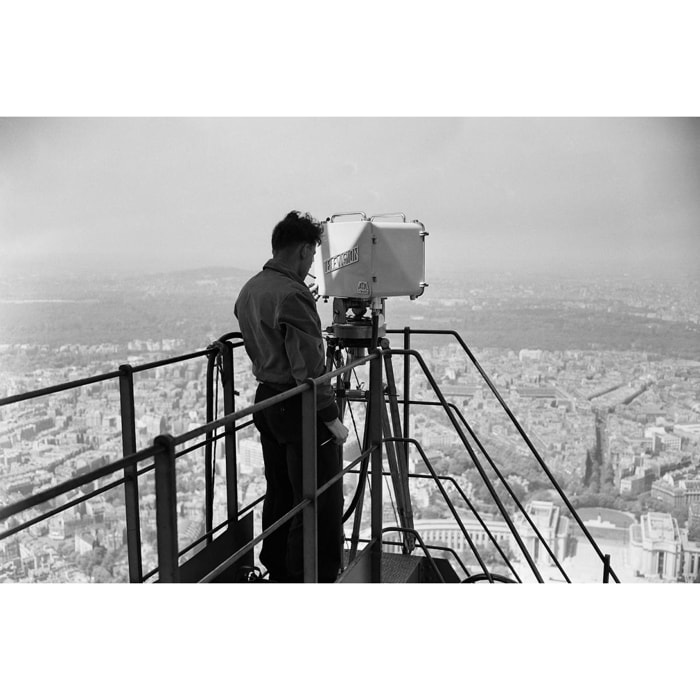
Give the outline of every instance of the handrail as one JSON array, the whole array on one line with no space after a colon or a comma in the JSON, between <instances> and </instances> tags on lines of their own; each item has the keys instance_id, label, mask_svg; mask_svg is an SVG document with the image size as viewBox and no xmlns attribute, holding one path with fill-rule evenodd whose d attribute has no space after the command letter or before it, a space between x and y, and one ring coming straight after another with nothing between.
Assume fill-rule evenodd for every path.
<instances>
[{"instance_id":1,"label":"handrail","mask_svg":"<svg viewBox=\"0 0 700 700\"><path fill-rule=\"evenodd\" d=\"M211 572L203 579L199 582L205 582L211 580L224 570L234 563L258 543L289 519L290 511L272 525L259 536L252 544L248 543L234 553L217 567L218 573ZM321 495L346 474L352 472L357 464L370 455L374 448L368 448L348 465L342 469L340 473L330 479L317 489L316 494L317 497ZM200 544L224 526L230 523L228 521L224 521L208 532L206 532L197 539L178 552L178 557L182 556L199 544ZM411 530L412 533L416 534L423 549L430 548L447 551L451 552L469 577L469 572L456 552L451 548L435 546L425 545L415 531ZM257 505L264 499L260 496L257 500L245 507L246 512ZM150 572L143 578L148 578L157 573L158 569L157 567ZM398 528L384 528L383 532L400 530ZM433 564L437 574L444 582L443 578L439 571ZM490 576L489 572L483 564L485 576ZM426 475L409 475L412 476L424 477ZM449 497L445 494L445 498L449 501ZM478 552L474 552L479 560ZM294 510L293 515L300 511ZM430 558L430 554L426 552L427 557ZM441 477L435 475L436 479ZM464 499L468 502L465 495ZM383 442L387 442L386 438ZM432 468L431 464L428 468Z\"/></svg>"},{"instance_id":2,"label":"handrail","mask_svg":"<svg viewBox=\"0 0 700 700\"><path fill-rule=\"evenodd\" d=\"M318 385L360 366L366 365L387 355L404 355L406 365L411 355L416 358L438 399L448 416L518 545L538 581L544 582L521 538L460 426L459 419L508 491L564 576L569 581L553 553L460 411L454 404L447 402L421 355L414 350L387 350L378 347L373 353L268 399L236 411L177 436L159 436L168 440L155 441L153 446L129 454L116 461L0 509L0 521L96 480L136 466L150 457L165 460L166 444L174 447L205 435L206 439L177 453L172 449L172 459L215 442L226 434L211 434L219 428L242 429L251 425L252 421L239 425L233 425L239 420L256 412L310 391L315 395ZM133 367L124 365L120 370L0 399L0 406L122 377L124 368L132 374L179 362L220 353L222 342L241 337L239 331L224 336L204 350ZM455 337L499 401L600 558L606 565L606 573L619 584L619 580L561 488L514 416L459 334L454 331L412 330L408 327L399 332L391 329L388 333L449 335ZM125 476L103 487L0 534L0 541L58 513L128 481L129 475ZM516 576L512 566L474 507L456 482L448 477L482 525L503 558ZM317 489L313 498L317 498L360 461L378 449L376 444L331 480ZM408 438L380 439L380 444L390 441L417 445L439 489L445 491L439 481L445 477L438 476L429 464L419 443ZM272 530L268 530L216 568L222 570L249 551ZM490 581L491 576L467 533L466 538ZM228 522L230 518L204 534L204 539L216 532ZM156 466L152 464L134 473L137 477L153 470ZM307 497L300 507L301 511L313 502ZM178 556L196 546L197 542L189 545ZM424 403L404 400L405 405ZM380 540L373 531L372 543ZM243 346L241 342L230 345L235 348ZM255 507L259 499L244 510ZM298 506L290 517L299 512Z\"/></svg>"},{"instance_id":3,"label":"handrail","mask_svg":"<svg viewBox=\"0 0 700 700\"><path fill-rule=\"evenodd\" d=\"M514 502L532 529L538 539L543 545L547 553L554 563L564 577L567 583L571 583L571 581L552 550L547 541L543 536L538 528L521 502L516 496L511 487L488 453L484 448L478 437L459 409L452 403L447 404L455 412L462 422L477 446L486 459L498 478L504 486ZM421 405L431 405L440 406L441 404L437 402L414 401L410 402Z\"/></svg>"},{"instance_id":4,"label":"handrail","mask_svg":"<svg viewBox=\"0 0 700 700\"><path fill-rule=\"evenodd\" d=\"M120 365L118 370L72 381L0 399L0 406L12 405L35 398L46 397L68 390L112 380L118 378L121 409L122 455L132 457L136 450L134 412L133 378L136 374L157 368L207 356L211 359L218 352L218 348L210 345L207 349L132 366L128 364ZM136 470L136 463L125 465L123 478L112 484L124 486L124 508L126 521L129 568L129 580L133 582L142 581L140 519L138 505L138 478L154 469L155 465L143 470ZM101 489L80 498L72 500L62 506L0 533L0 540L28 529L34 525L82 502L89 500L102 493ZM243 346L242 337L239 331L222 336L222 340L237 339L242 342L228 343L232 349ZM49 491L33 495L49 500L63 493ZM32 508L32 502L24 499L14 504L14 509ZM67 481L60 490L65 494L77 485ZM201 443L181 451L177 456L182 456L205 444ZM11 511L1 508L0 519L10 516ZM93 474L90 480L99 478Z\"/></svg>"},{"instance_id":5,"label":"handrail","mask_svg":"<svg viewBox=\"0 0 700 700\"><path fill-rule=\"evenodd\" d=\"M492 497L533 572L540 583L544 582L536 566L503 505L489 481L475 454L452 417L445 401L430 371L425 364L422 358L415 350L405 350L382 349L378 352L383 355L402 354L408 357L412 355L416 357L435 392L441 400L441 404L446 410L480 474ZM443 496L451 509L451 504L444 490L437 479L437 475L422 451L422 447L415 441L405 438L401 439L393 438L391 442L402 442L406 444L414 442L420 451ZM471 539L467 533L457 514L453 512L453 516L463 531L465 538L485 573L489 575L487 569ZM517 576L512 566L493 537L489 535L505 561L513 572ZM556 560L547 543L543 539L543 544L552 558ZM483 453L483 448L479 442L479 446ZM563 575L568 578L566 573L562 571ZM533 523L534 530L539 533ZM509 493L514 497L510 488ZM469 503L465 496L465 502Z\"/></svg>"},{"instance_id":6,"label":"handrail","mask_svg":"<svg viewBox=\"0 0 700 700\"><path fill-rule=\"evenodd\" d=\"M0 522L16 514L69 492L98 479L111 475L130 466L135 466L140 462L163 452L163 447L155 445L143 449L109 464L86 473L34 494L0 509ZM193 450L202 448L208 442L206 440L179 452L175 456L182 456ZM138 477L153 470L153 464L138 472ZM235 427L240 430L250 426L252 422L248 422ZM9 535L5 532L0 532L0 541ZM210 441L215 441L225 436L221 435L214 436ZM56 513L50 512L42 518L51 517Z\"/></svg>"},{"instance_id":7,"label":"handrail","mask_svg":"<svg viewBox=\"0 0 700 700\"><path fill-rule=\"evenodd\" d=\"M163 449L157 446L150 446L140 451L82 475L30 496L22 500L4 507L0 511L0 521L25 510L103 477L112 475L128 466L132 466L143 460L161 453Z\"/></svg>"},{"instance_id":8,"label":"handrail","mask_svg":"<svg viewBox=\"0 0 700 700\"><path fill-rule=\"evenodd\" d=\"M460 495L474 515L482 528L485 531L494 547L498 552L505 563L519 582L521 581L510 560L502 549L496 538L491 531L475 507L468 498L461 487L454 478L448 475L437 475L437 479L450 482L457 490ZM408 474L409 478L434 478L421 474Z\"/></svg>"},{"instance_id":9,"label":"handrail","mask_svg":"<svg viewBox=\"0 0 700 700\"><path fill-rule=\"evenodd\" d=\"M547 476L557 492L584 533L601 561L605 563L605 556L598 546L573 506L516 418L492 382L462 338L460 334L453 330L424 330L408 329L408 334L425 335L449 335L455 338L478 371L516 428L538 462L543 471ZM616 583L621 582L610 566L609 573ZM405 333L406 329L400 330L389 330L388 333Z\"/></svg>"},{"instance_id":10,"label":"handrail","mask_svg":"<svg viewBox=\"0 0 700 700\"><path fill-rule=\"evenodd\" d=\"M535 534L559 569L567 582L571 582L552 551L548 543L518 500L507 482L495 465L459 409L453 404L448 402L447 406L454 410L471 434L480 450L484 454L499 478L502 482L532 528ZM476 509L466 496L461 488L454 479L440 475L435 475L437 479L450 480L459 491L462 497L479 521L503 559L520 582L518 575L513 568L509 560L504 553ZM433 402L413 400L408 402L397 398L398 403L407 403L411 405L442 406L441 402ZM434 478L423 475L408 474L409 478ZM410 444L410 440L402 440L406 445Z\"/></svg>"},{"instance_id":11,"label":"handrail","mask_svg":"<svg viewBox=\"0 0 700 700\"><path fill-rule=\"evenodd\" d=\"M7 530L0 532L0 541L13 535L18 533L54 516L63 511L75 506L96 496L116 486L124 484L127 479L121 478L80 497L79 497L46 512L32 519ZM153 463L137 471L136 475L139 477L153 471L155 465ZM8 518L13 514L4 517L2 508L0 511L0 520ZM56 495L61 495L77 487L69 487L68 489ZM29 505L17 512L22 512L35 506ZM58 496L50 496L39 502L44 502ZM17 505L25 503L20 501ZM68 483L64 481L64 485Z\"/></svg>"},{"instance_id":12,"label":"handrail","mask_svg":"<svg viewBox=\"0 0 700 700\"><path fill-rule=\"evenodd\" d=\"M41 397L67 390L113 379L117 379L120 375L120 371L113 371L111 372L102 374L91 377L64 383L4 398L0 398L0 407L20 402L34 398Z\"/></svg>"},{"instance_id":13,"label":"handrail","mask_svg":"<svg viewBox=\"0 0 700 700\"><path fill-rule=\"evenodd\" d=\"M309 379L308 383L296 386L284 392L244 408L232 414L228 414L217 420L198 427L186 433L173 437L175 445L181 444L218 428L227 426L235 421L261 410L265 409L312 390L312 387L325 382L347 371L363 365L376 358L377 354L382 351L377 351L340 368L314 379Z\"/></svg>"},{"instance_id":14,"label":"handrail","mask_svg":"<svg viewBox=\"0 0 700 700\"><path fill-rule=\"evenodd\" d=\"M309 415L309 411L315 411L317 390L319 385L355 367L370 363L370 386L373 393L380 397L381 358L383 351L379 350L346 366L325 374L319 378L310 378L302 385L230 415L217 422L223 424L233 416L248 415L285 400L292 396L311 391L311 396L305 396L302 403L302 444L305 468L309 462L314 467L311 472L305 469L303 486L305 496L299 503L260 534L220 563L199 582L210 582L251 550L269 534L299 512L304 513L304 555L303 560L304 580L315 580L317 571L315 538L316 534L316 503L319 497L339 480L351 467L343 469L320 487L315 483L316 444L315 439L315 415ZM372 518L373 540L381 540L374 532L381 523L381 467L378 473L375 467L381 460L381 440L374 440L368 451L372 454L373 468L373 480L379 479L378 500L373 499ZM172 566L172 552L167 550L169 567L165 569L170 581ZM375 436L379 417L377 412L373 419ZM169 438L172 445L176 443L175 438ZM305 451L310 445L312 450L310 454ZM212 429L212 423L205 428ZM379 373L374 372L379 365ZM361 454L356 461L363 459Z\"/></svg>"},{"instance_id":15,"label":"handrail","mask_svg":"<svg viewBox=\"0 0 700 700\"><path fill-rule=\"evenodd\" d=\"M20 402L34 398L39 398L64 391L118 378L122 373L117 370L111 372L55 385L7 397L0 398L0 407ZM195 352L173 358L168 358L137 366L133 366L131 370L135 373L200 357L210 354L214 350L208 349Z\"/></svg>"},{"instance_id":16,"label":"handrail","mask_svg":"<svg viewBox=\"0 0 700 700\"><path fill-rule=\"evenodd\" d=\"M489 480L481 464L458 423L451 412L447 408L446 413L464 445L497 507L501 513L526 561L539 583L544 583L543 579L523 541L495 489ZM438 399L445 408L447 401L421 355L416 350L390 350L392 354L411 356L416 358Z\"/></svg>"},{"instance_id":17,"label":"handrail","mask_svg":"<svg viewBox=\"0 0 700 700\"><path fill-rule=\"evenodd\" d=\"M121 478L108 484L58 507L47 513L42 514L32 519L0 533L0 541L20 532L48 519L66 510L103 493L115 487L125 483L125 478Z\"/></svg>"},{"instance_id":18,"label":"handrail","mask_svg":"<svg viewBox=\"0 0 700 700\"><path fill-rule=\"evenodd\" d=\"M173 358L166 358L162 360L155 361L141 365L132 366L133 373L138 373L180 362L187 361L191 359L195 359L209 355L212 351L212 349L208 348L203 350L197 351Z\"/></svg>"},{"instance_id":19,"label":"handrail","mask_svg":"<svg viewBox=\"0 0 700 700\"><path fill-rule=\"evenodd\" d=\"M316 497L320 496L344 476L348 473L352 472L359 463L373 452L375 448L370 447L357 457L337 474L326 482L316 490ZM195 546L203 541L215 533L231 521L224 521L212 529L207 531L196 540L178 552L178 558L186 553ZM218 567L219 573L229 566L233 564L251 549L248 544L236 551ZM277 521L267 530L261 534L260 539L256 541L256 544L274 531L287 520L288 512L281 523ZM259 504L265 497L260 497L246 506L240 511L239 515L241 515ZM145 576L144 580L154 575L158 572L158 566ZM293 514L298 512L296 509Z\"/></svg>"},{"instance_id":20,"label":"handrail","mask_svg":"<svg viewBox=\"0 0 700 700\"><path fill-rule=\"evenodd\" d=\"M101 478L136 465L143 460L161 455L166 451L163 445L154 443L154 445L130 454L102 467L37 493L0 509L0 521ZM244 417L287 400L292 397L315 389L318 384L329 380L347 370L366 364L378 356L371 354L344 367L263 401L227 415L216 421L206 424L172 439L173 446L182 444L202 435L209 434L218 427L225 427ZM0 540L10 536L98 494L93 492L9 530L0 533ZM372 447L318 490L317 497L329 488L358 462L373 451ZM121 371L70 383L71 386L88 384L121 376ZM222 433L175 454L179 456L224 437ZM39 392L45 394L58 392L66 385L58 385ZM212 352L212 348L179 359L189 359L193 356L203 356ZM235 430L245 429L252 423L249 422L235 426ZM106 489L124 483L124 478L109 484ZM154 464L136 474L138 476L154 469ZM31 397L26 394L12 397L18 401ZM144 576L142 581L157 572L157 568ZM150 366L141 366L141 370ZM240 557L247 552L240 552Z\"/></svg>"},{"instance_id":21,"label":"handrail","mask_svg":"<svg viewBox=\"0 0 700 700\"><path fill-rule=\"evenodd\" d=\"M209 422L199 428L175 437L167 435L156 438L152 447L133 452L107 465L32 495L15 503L0 509L0 520L4 520L16 514L103 477L125 470L125 476L103 488L112 488L128 481L127 469L150 457L154 457L157 464L149 466L148 471L156 469L156 482L158 482L158 459L164 465L177 457L214 442L225 435L211 435L219 427L226 427L246 416L287 400L293 396L311 391L315 394L317 385L322 381L328 381L348 368L342 368L318 380L310 379L305 384L249 407L228 414L218 421ZM122 378L125 372L129 375L164 365L220 352L220 343L235 337L241 338L240 333L235 332L226 335L205 350L178 357L161 360L136 367L124 365L117 371L14 396L3 400L3 405L14 403L34 397L50 395L65 389L83 386L110 379ZM72 501L1 534L0 539L10 536L100 493L101 489ZM206 434L206 439L177 453L174 447ZM315 494L314 500L352 468L348 467L330 482L325 483ZM352 364L350 368L365 364L374 359L378 359L378 355L370 355ZM249 426L248 422L234 427L236 431ZM286 518L292 518L299 509L294 509ZM172 557L169 551L169 568L173 565ZM157 569L145 577L137 575L142 580L151 576ZM138 478L140 471L130 476ZM300 509L308 505L307 498ZM242 556L246 551L240 551L237 556ZM180 557L179 553L175 552L175 558ZM172 488L173 481L167 488ZM278 527L287 520L282 520ZM374 447L368 453L374 452ZM241 343L233 345L239 347Z\"/></svg>"}]
</instances>

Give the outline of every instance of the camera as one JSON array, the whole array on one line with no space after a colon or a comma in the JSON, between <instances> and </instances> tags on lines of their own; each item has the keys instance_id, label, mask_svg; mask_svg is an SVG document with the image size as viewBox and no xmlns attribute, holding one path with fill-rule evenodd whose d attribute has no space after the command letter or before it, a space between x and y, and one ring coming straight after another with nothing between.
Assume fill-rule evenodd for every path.
<instances>
[{"instance_id":1,"label":"camera","mask_svg":"<svg viewBox=\"0 0 700 700\"><path fill-rule=\"evenodd\" d=\"M389 297L406 296L414 299L423 294L427 285L425 281L425 240L428 234L420 220L407 221L403 213L380 214L369 217L363 212L351 212L332 215L324 222L321 243L315 262L315 274L319 297L334 299L333 334L348 340L366 341L371 336L372 319L363 316L369 307L377 318L379 335L384 335L384 300ZM353 220L337 220L346 217L361 217Z\"/></svg>"},{"instance_id":2,"label":"camera","mask_svg":"<svg viewBox=\"0 0 700 700\"><path fill-rule=\"evenodd\" d=\"M399 296L408 296L414 300L425 291L425 239L428 235L422 223L416 220L407 222L404 213L375 215L369 218L362 212L332 215L324 224L320 250L316 257L315 272L319 295L325 298L336 297L368 300ZM361 216L361 220L337 221L338 217ZM390 217L400 217L402 221L379 221Z\"/></svg>"}]
</instances>

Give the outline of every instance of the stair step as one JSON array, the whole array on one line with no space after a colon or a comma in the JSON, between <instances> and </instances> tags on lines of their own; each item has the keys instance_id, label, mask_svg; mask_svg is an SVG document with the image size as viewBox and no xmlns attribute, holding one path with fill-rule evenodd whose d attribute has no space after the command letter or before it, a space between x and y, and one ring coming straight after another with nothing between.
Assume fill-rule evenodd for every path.
<instances>
[{"instance_id":1,"label":"stair step","mask_svg":"<svg viewBox=\"0 0 700 700\"><path fill-rule=\"evenodd\" d=\"M426 557L422 556L382 552L381 567L381 583L434 583L441 582L433 567ZM346 568L338 579L338 583L362 583L369 582L371 578L370 556L368 551L361 551L352 563L348 565L348 551L345 555ZM459 579L449 562L440 558L433 558L434 562L446 583L458 583Z\"/></svg>"},{"instance_id":2,"label":"stair step","mask_svg":"<svg viewBox=\"0 0 700 700\"><path fill-rule=\"evenodd\" d=\"M422 565L423 557L383 553L381 565L381 583L420 583L422 579Z\"/></svg>"}]
</instances>

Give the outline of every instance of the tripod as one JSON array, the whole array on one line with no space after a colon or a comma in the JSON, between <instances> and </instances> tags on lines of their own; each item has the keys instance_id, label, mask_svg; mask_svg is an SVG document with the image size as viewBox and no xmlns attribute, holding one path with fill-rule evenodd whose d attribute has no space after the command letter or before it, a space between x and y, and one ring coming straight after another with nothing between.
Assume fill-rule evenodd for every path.
<instances>
[{"instance_id":1,"label":"tripod","mask_svg":"<svg viewBox=\"0 0 700 700\"><path fill-rule=\"evenodd\" d=\"M361 453L365 453L369 448L369 412L375 410L381 411L381 425L395 500L395 509L399 526L402 530L402 548L404 553L409 553L415 548L413 513L410 499L407 454L400 442L403 436L392 359L388 353L383 356L386 381L384 385L384 397L379 406L369 405L369 392L362 390L359 380L357 389L351 389L351 376L354 370L348 369L337 377L336 390L340 419L344 419L346 410L350 411ZM390 348L389 340L383 337L386 328L379 325L379 313L373 312L371 320L358 313L358 308L364 313L366 304L358 305L356 301L335 298L334 303L334 325L327 331L326 372L339 369L366 355L367 351L379 347L385 350ZM343 517L345 523L354 512L353 526L350 544L349 562L353 561L357 553L362 516L365 488L368 482L369 454L361 460L357 487L351 502ZM365 404L365 420L362 442L358 436L351 404L356 402ZM346 313L349 305L356 315L349 318Z\"/></svg>"}]
</instances>

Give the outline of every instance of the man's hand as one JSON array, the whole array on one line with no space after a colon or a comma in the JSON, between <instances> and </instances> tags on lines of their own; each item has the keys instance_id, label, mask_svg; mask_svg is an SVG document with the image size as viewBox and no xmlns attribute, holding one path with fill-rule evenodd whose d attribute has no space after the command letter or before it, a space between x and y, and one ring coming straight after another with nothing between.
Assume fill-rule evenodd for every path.
<instances>
[{"instance_id":1,"label":"man's hand","mask_svg":"<svg viewBox=\"0 0 700 700\"><path fill-rule=\"evenodd\" d=\"M333 435L333 439L336 444L341 445L345 442L348 436L349 432L348 428L337 418L330 422L325 422L326 426Z\"/></svg>"},{"instance_id":2,"label":"man's hand","mask_svg":"<svg viewBox=\"0 0 700 700\"><path fill-rule=\"evenodd\" d=\"M318 290L319 288L318 283L314 282L307 285L313 296L316 302L317 301L318 301L320 297Z\"/></svg>"}]
</instances>

